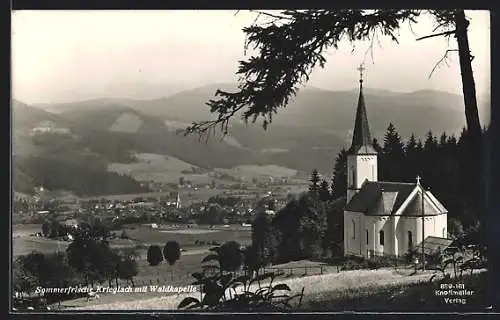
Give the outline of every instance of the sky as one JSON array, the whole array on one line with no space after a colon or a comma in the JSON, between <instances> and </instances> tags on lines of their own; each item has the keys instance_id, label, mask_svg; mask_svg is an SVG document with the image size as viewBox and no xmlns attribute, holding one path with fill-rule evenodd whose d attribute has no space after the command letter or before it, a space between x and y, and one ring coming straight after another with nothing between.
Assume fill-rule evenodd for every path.
<instances>
[{"instance_id":1,"label":"sky","mask_svg":"<svg viewBox=\"0 0 500 320\"><path fill-rule=\"evenodd\" d=\"M241 28L254 23L255 13L247 11L224 10L154 11L16 11L12 13L12 96L26 103L71 101L107 97L111 94L125 95L131 87L142 85L157 86L170 89L160 90L159 95L219 82L234 82L239 60L245 59L244 50L245 36ZM429 79L429 73L447 49L456 49L456 41L452 38L449 44L444 38L439 37L416 41L417 37L432 34L434 25L430 17L421 17L412 31L404 25L400 33L400 43L396 44L386 37L373 47L373 60L368 52L369 42L357 42L353 53L351 44L345 42L338 50L332 49L326 53L327 63L324 69L315 69L308 84L326 90L348 90L357 87L359 75L358 65L365 60L365 86L401 92L429 89L460 93L462 89L457 53L452 51L449 66L443 65ZM465 11L471 22L469 28L469 41L472 54L475 58L472 63L478 95L488 95L490 90L490 24L488 11Z\"/></svg>"}]
</instances>

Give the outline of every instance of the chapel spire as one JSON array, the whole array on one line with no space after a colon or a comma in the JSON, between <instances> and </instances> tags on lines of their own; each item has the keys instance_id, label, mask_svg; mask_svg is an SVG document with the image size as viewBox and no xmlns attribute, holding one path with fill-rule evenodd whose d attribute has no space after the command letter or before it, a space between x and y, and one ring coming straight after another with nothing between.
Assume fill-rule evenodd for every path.
<instances>
[{"instance_id":1,"label":"chapel spire","mask_svg":"<svg viewBox=\"0 0 500 320\"><path fill-rule=\"evenodd\" d=\"M353 154L375 154L377 153L373 147L369 127L365 104L363 93L363 72L365 69L362 64L361 64L357 70L360 71L360 89L357 107L354 129L353 134L352 143L349 152Z\"/></svg>"}]
</instances>

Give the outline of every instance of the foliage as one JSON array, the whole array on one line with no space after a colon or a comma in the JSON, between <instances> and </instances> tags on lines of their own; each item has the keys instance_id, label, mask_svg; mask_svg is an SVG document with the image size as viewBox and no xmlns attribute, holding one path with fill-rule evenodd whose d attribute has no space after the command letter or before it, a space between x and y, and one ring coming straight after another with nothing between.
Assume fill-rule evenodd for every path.
<instances>
[{"instance_id":1,"label":"foliage","mask_svg":"<svg viewBox=\"0 0 500 320\"><path fill-rule=\"evenodd\" d=\"M12 263L12 278L13 290L16 292L31 292L39 285L39 281L35 275L31 271L27 269L22 257L22 255Z\"/></svg>"},{"instance_id":2,"label":"foliage","mask_svg":"<svg viewBox=\"0 0 500 320\"><path fill-rule=\"evenodd\" d=\"M309 187L309 191L312 196L317 196L319 191L321 178L317 170L318 169L314 169L311 175L310 181L311 183Z\"/></svg>"},{"instance_id":3,"label":"foliage","mask_svg":"<svg viewBox=\"0 0 500 320\"><path fill-rule=\"evenodd\" d=\"M333 172L332 185L331 187L332 191L332 198L335 199L346 196L347 190L347 150L343 148L339 153L336 158Z\"/></svg>"},{"instance_id":4,"label":"foliage","mask_svg":"<svg viewBox=\"0 0 500 320\"><path fill-rule=\"evenodd\" d=\"M160 264L163 260L163 256L162 251L160 247L156 245L152 245L148 247L147 256L148 263L152 266L156 266Z\"/></svg>"},{"instance_id":5,"label":"foliage","mask_svg":"<svg viewBox=\"0 0 500 320\"><path fill-rule=\"evenodd\" d=\"M242 265L244 261L244 254L241 248L240 244L235 241L229 241L220 246L211 248L212 254L206 257L201 261L204 263L213 261L217 262L221 272L234 272L238 270Z\"/></svg>"},{"instance_id":6,"label":"foliage","mask_svg":"<svg viewBox=\"0 0 500 320\"><path fill-rule=\"evenodd\" d=\"M128 255L125 255L120 257L117 268L118 278L126 280L131 281L132 285L134 285L133 278L137 275L138 271L137 261Z\"/></svg>"},{"instance_id":7,"label":"foliage","mask_svg":"<svg viewBox=\"0 0 500 320\"><path fill-rule=\"evenodd\" d=\"M272 221L272 229L275 234L275 238L278 243L275 249L277 253L276 261L283 262L322 256L325 248L325 237L327 233L328 223L327 219L330 202L320 201L315 197L305 194L298 199L290 201L285 207L276 214Z\"/></svg>"},{"instance_id":8,"label":"foliage","mask_svg":"<svg viewBox=\"0 0 500 320\"><path fill-rule=\"evenodd\" d=\"M382 162L384 159L382 158L390 158L391 166L382 166L382 175L386 181L398 181L394 179L402 176L406 168L402 167L404 155L404 145L399 134L396 129L394 125L390 123L387 129L387 131L384 137L384 143L381 154Z\"/></svg>"},{"instance_id":9,"label":"foliage","mask_svg":"<svg viewBox=\"0 0 500 320\"><path fill-rule=\"evenodd\" d=\"M329 185L327 181L323 179L321 182L320 187L319 185L318 196L320 201L326 201L330 199L331 197L330 191L329 189Z\"/></svg>"},{"instance_id":10,"label":"foliage","mask_svg":"<svg viewBox=\"0 0 500 320\"><path fill-rule=\"evenodd\" d=\"M427 258L427 263L429 267L437 271L429 280L431 282L440 274L444 280L456 279L466 273L473 274L474 270L485 268L487 264L487 259L483 247L480 245L470 245L466 246L456 246L450 247L441 252L437 252ZM448 272L449 267L453 267L453 272Z\"/></svg>"},{"instance_id":11,"label":"foliage","mask_svg":"<svg viewBox=\"0 0 500 320\"><path fill-rule=\"evenodd\" d=\"M273 249L271 235L272 233L270 219L266 214L264 210L261 210L256 213L253 221L252 222L252 231L251 235L252 241L252 246L250 254L255 254L254 258L257 264L266 264L271 261L274 257L275 253Z\"/></svg>"},{"instance_id":12,"label":"foliage","mask_svg":"<svg viewBox=\"0 0 500 320\"><path fill-rule=\"evenodd\" d=\"M44 221L42 225L42 234L46 237L48 237L50 235L51 227L50 223L48 221Z\"/></svg>"},{"instance_id":13,"label":"foliage","mask_svg":"<svg viewBox=\"0 0 500 320\"><path fill-rule=\"evenodd\" d=\"M180 259L180 253L181 255L180 247L179 243L175 241L168 241L165 245L163 249L163 256L170 266L171 265L175 264L176 261Z\"/></svg>"},{"instance_id":14,"label":"foliage","mask_svg":"<svg viewBox=\"0 0 500 320\"><path fill-rule=\"evenodd\" d=\"M222 224L224 223L224 218L225 218L227 214L223 208L218 204L213 204L208 206L204 211L202 211L200 216L198 219L198 223L201 224L207 224L211 225Z\"/></svg>"},{"instance_id":15,"label":"foliage","mask_svg":"<svg viewBox=\"0 0 500 320\"><path fill-rule=\"evenodd\" d=\"M121 249L123 250L111 249L106 238L107 231L103 233L102 224L96 221L93 225L86 223L80 224L78 229L74 230L74 239L69 245L66 252L58 252L51 254L45 254L34 252L27 255L19 256L13 264L13 290L31 293L36 286L49 287L63 287L81 285L92 285L96 282L108 281L110 287L114 278L117 287L119 278L133 283L133 279L137 274L136 254L133 250ZM49 299L58 300L72 298L72 295L63 294L59 295L51 295Z\"/></svg>"},{"instance_id":16,"label":"foliage","mask_svg":"<svg viewBox=\"0 0 500 320\"><path fill-rule=\"evenodd\" d=\"M143 187L135 180L130 177L105 170L94 170L89 166L76 164L63 158L47 157L28 156L30 157L17 157L13 162L19 171L32 178L33 184L30 191L37 185L43 184L49 190L69 190L80 196L84 196L103 194L113 194L140 193L149 191L148 187ZM13 186L17 189L17 185ZM18 181L15 178L14 182Z\"/></svg>"},{"instance_id":17,"label":"foliage","mask_svg":"<svg viewBox=\"0 0 500 320\"><path fill-rule=\"evenodd\" d=\"M238 197L229 196L225 197L218 195L216 196L211 197L208 199L208 203L212 203L217 204L221 206L229 206L231 207L236 205L242 200Z\"/></svg>"},{"instance_id":18,"label":"foliage","mask_svg":"<svg viewBox=\"0 0 500 320\"><path fill-rule=\"evenodd\" d=\"M272 121L272 116L288 104L289 99L297 93L300 85L307 81L314 67L318 66L323 67L326 61L324 54L329 47L337 48L340 42L347 38L352 44L356 41L374 39L379 32L397 42L397 32L403 22L415 22L420 13L418 10L359 10L285 10L277 15L272 15L271 22L260 25L254 24L242 30L247 36L246 49L251 47L259 51L259 55L250 57L248 61L241 61L237 74L242 77L238 92L226 92L219 90L215 94L221 98L207 102L211 112L217 114L217 120L195 123L186 129L186 133L209 133L215 126L220 125L223 132L227 133L230 119L236 115L241 115L245 121L251 120L255 122L259 117L263 117L263 127L266 128Z\"/></svg>"},{"instance_id":19,"label":"foliage","mask_svg":"<svg viewBox=\"0 0 500 320\"><path fill-rule=\"evenodd\" d=\"M273 284L277 274L271 273L267 273L251 275L246 274L239 276L232 272L225 272L224 270L229 268L225 267L234 263L224 262L231 257L224 255L220 255L222 247L212 248L217 255L212 254L204 258L202 263L213 261L218 262L214 267L219 271L214 274L208 271L210 269L204 268L203 272L194 273L193 276L196 279L193 285L200 285L200 298L190 297L185 298L178 306L179 309L215 311L284 311L292 309L292 299L300 298L299 307L304 293L292 295L287 294L292 290L285 284ZM231 244L226 247L232 251L236 250L238 246ZM269 283L266 284L262 283L265 281Z\"/></svg>"}]
</instances>

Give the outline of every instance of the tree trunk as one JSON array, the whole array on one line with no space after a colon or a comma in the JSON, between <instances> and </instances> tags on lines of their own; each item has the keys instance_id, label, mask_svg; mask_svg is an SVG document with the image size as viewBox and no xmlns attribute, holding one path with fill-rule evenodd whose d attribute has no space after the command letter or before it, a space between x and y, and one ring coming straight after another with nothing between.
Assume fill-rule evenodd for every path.
<instances>
[{"instance_id":1,"label":"tree trunk","mask_svg":"<svg viewBox=\"0 0 500 320\"><path fill-rule=\"evenodd\" d=\"M464 10L456 10L455 19L456 31L455 36L458 44L460 65L465 108L465 113L468 132L468 149L469 178L472 183L471 192L473 208L475 211L475 217L484 224L485 202L486 198L484 197L485 187L485 175L489 175L484 170L485 147L483 144L483 135L478 113L475 85L471 63L472 59L469 46L467 30L469 23L466 19Z\"/></svg>"},{"instance_id":2,"label":"tree trunk","mask_svg":"<svg viewBox=\"0 0 500 320\"><path fill-rule=\"evenodd\" d=\"M475 85L471 63L472 59L470 52L467 30L469 23L466 19L464 10L457 10L455 17L456 31L455 35L458 44L460 65L464 99L465 107L465 113L468 130L475 135L481 133L481 127L478 112Z\"/></svg>"}]
</instances>

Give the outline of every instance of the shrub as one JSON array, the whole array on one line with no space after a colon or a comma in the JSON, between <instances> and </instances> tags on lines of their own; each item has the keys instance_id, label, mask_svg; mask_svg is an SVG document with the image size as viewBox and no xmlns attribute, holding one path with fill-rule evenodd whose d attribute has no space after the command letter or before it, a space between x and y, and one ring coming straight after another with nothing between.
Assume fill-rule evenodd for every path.
<instances>
[{"instance_id":1,"label":"shrub","mask_svg":"<svg viewBox=\"0 0 500 320\"><path fill-rule=\"evenodd\" d=\"M377 269L387 267L391 267L395 265L395 261L394 258L381 256L374 256L367 260L366 259L367 267L370 269Z\"/></svg>"},{"instance_id":2,"label":"shrub","mask_svg":"<svg viewBox=\"0 0 500 320\"><path fill-rule=\"evenodd\" d=\"M163 256L162 251L160 247L156 245L151 245L148 249L147 253L147 257L148 263L152 266L156 266L160 264L163 260Z\"/></svg>"},{"instance_id":3,"label":"shrub","mask_svg":"<svg viewBox=\"0 0 500 320\"><path fill-rule=\"evenodd\" d=\"M211 265L210 268L203 268L203 272L196 272L191 275L196 279L193 285L200 285L200 299L193 297L187 297L178 306L179 309L194 309L211 311L286 311L292 309L291 303L292 299L300 298L298 305L301 305L304 289L303 287L301 294L289 295L285 292L290 292L290 288L285 283L273 285L273 281L277 275L273 273L255 274L255 276L244 275L242 276L237 276L233 273L224 271L223 265L229 265L232 264L224 261L228 257L218 254L211 254L203 259L202 263L212 261L217 261L217 265ZM212 248L213 252L219 253L225 251L220 247ZM260 281L270 280L268 285L263 285ZM251 290L253 284L259 285L255 290ZM210 272L214 268L218 271L215 275ZM232 244L225 247L234 249Z\"/></svg>"},{"instance_id":4,"label":"shrub","mask_svg":"<svg viewBox=\"0 0 500 320\"><path fill-rule=\"evenodd\" d=\"M164 247L163 251L163 255L166 261L171 265L173 265L180 257L180 246L178 242L174 241L168 241Z\"/></svg>"}]
</instances>

